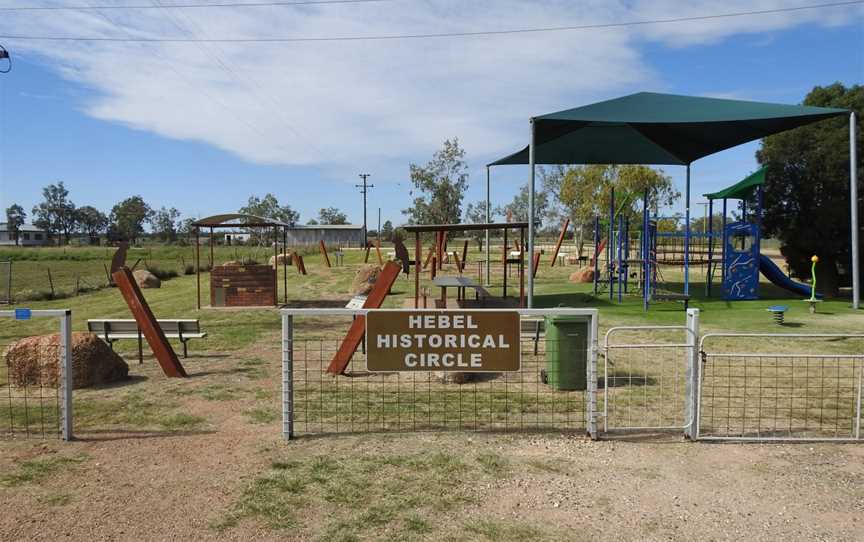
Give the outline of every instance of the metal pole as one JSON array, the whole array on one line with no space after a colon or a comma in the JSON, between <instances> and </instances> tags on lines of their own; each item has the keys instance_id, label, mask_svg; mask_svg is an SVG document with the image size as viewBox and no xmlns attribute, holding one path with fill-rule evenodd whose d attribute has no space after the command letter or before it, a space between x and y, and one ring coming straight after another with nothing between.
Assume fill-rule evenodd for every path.
<instances>
[{"instance_id":1,"label":"metal pole","mask_svg":"<svg viewBox=\"0 0 864 542\"><path fill-rule=\"evenodd\" d=\"M533 117L530 122L529 166L530 170L528 208L528 242L529 264L528 283L527 308L533 308L534 280L534 263L533 259L535 230L534 232L535 210L534 206L535 202L535 124Z\"/></svg>"},{"instance_id":2,"label":"metal pole","mask_svg":"<svg viewBox=\"0 0 864 542\"><path fill-rule=\"evenodd\" d=\"M614 292L613 271L613 262L614 228L615 191L613 186L611 192L610 204L609 221L607 247L607 265L609 288L609 298L610 302L613 301Z\"/></svg>"},{"instance_id":3,"label":"metal pole","mask_svg":"<svg viewBox=\"0 0 864 542\"><path fill-rule=\"evenodd\" d=\"M853 288L852 303L853 309L859 309L860 299L859 237L858 218L857 169L857 139L856 112L850 113L850 125L849 129L850 145L850 195L851 229L852 277Z\"/></svg>"},{"instance_id":4,"label":"metal pole","mask_svg":"<svg viewBox=\"0 0 864 542\"><path fill-rule=\"evenodd\" d=\"M709 199L708 206L708 222L707 226L708 238L708 263L706 281L706 296L711 297L712 281L713 250L714 248L713 225L713 199Z\"/></svg>"},{"instance_id":5,"label":"metal pole","mask_svg":"<svg viewBox=\"0 0 864 542\"><path fill-rule=\"evenodd\" d=\"M72 331L71 310L66 310L64 315L60 320L60 332L61 340L60 355L61 385L62 417L62 437L65 442L73 439L73 406L72 395L73 385L72 362Z\"/></svg>"},{"instance_id":6,"label":"metal pole","mask_svg":"<svg viewBox=\"0 0 864 542\"><path fill-rule=\"evenodd\" d=\"M643 279L642 283L643 291L643 310L647 312L649 307L650 275L650 260L649 211L649 207L648 203L649 197L649 193L647 188L644 193L643 204L643 228L642 239Z\"/></svg>"},{"instance_id":7,"label":"metal pole","mask_svg":"<svg viewBox=\"0 0 864 542\"><path fill-rule=\"evenodd\" d=\"M688 309L686 318L687 330L686 342L688 346L687 377L685 386L687 399L685 420L686 424L685 435L692 440L697 440L699 429L699 394L701 363L698 346L699 342L699 319L700 313L699 309Z\"/></svg>"},{"instance_id":8,"label":"metal pole","mask_svg":"<svg viewBox=\"0 0 864 542\"><path fill-rule=\"evenodd\" d=\"M485 233L485 255L486 275L485 286L488 287L491 285L491 273L490 264L491 260L490 251L490 231L488 228ZM486 166L486 214L485 218L487 224L491 223L491 178L490 167Z\"/></svg>"},{"instance_id":9,"label":"metal pole","mask_svg":"<svg viewBox=\"0 0 864 542\"><path fill-rule=\"evenodd\" d=\"M293 360L294 356L293 347L293 316L288 314L283 314L282 319L282 370L283 392L282 403L283 401L283 435L286 440L291 440L294 435L294 393L293 370Z\"/></svg>"},{"instance_id":10,"label":"metal pole","mask_svg":"<svg viewBox=\"0 0 864 542\"><path fill-rule=\"evenodd\" d=\"M684 294L689 296L689 260L690 238L690 208L691 204L690 187L690 177L691 173L690 168L690 164L687 164L686 175L685 202L685 226L684 249Z\"/></svg>"},{"instance_id":11,"label":"metal pole","mask_svg":"<svg viewBox=\"0 0 864 542\"><path fill-rule=\"evenodd\" d=\"M200 310L201 306L201 300L200 267L200 230L197 226L195 229L195 264L196 278L197 300L197 310Z\"/></svg>"},{"instance_id":12,"label":"metal pole","mask_svg":"<svg viewBox=\"0 0 864 542\"><path fill-rule=\"evenodd\" d=\"M726 236L727 214L727 204L728 200L724 197L723 202L723 208L721 240L722 245L721 250L721 293L724 283L725 285L726 267L726 249L727 241Z\"/></svg>"}]
</instances>

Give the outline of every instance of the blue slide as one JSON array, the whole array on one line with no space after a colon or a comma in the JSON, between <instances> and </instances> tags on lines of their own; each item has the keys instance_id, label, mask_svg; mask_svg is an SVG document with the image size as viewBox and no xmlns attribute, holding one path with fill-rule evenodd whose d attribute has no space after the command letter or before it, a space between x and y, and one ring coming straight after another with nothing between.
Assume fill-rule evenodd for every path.
<instances>
[{"instance_id":1,"label":"blue slide","mask_svg":"<svg viewBox=\"0 0 864 542\"><path fill-rule=\"evenodd\" d=\"M760 254L760 264L759 268L761 272L769 281L778 286L807 298L811 297L811 286L796 282L788 278L784 272L767 256ZM821 299L823 296L817 293L816 297Z\"/></svg>"}]
</instances>

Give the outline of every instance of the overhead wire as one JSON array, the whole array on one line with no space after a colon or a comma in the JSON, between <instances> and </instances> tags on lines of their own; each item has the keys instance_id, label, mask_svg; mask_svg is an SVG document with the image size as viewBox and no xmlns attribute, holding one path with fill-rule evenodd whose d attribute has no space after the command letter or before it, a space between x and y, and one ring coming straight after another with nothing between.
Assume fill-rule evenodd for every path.
<instances>
[{"instance_id":1,"label":"overhead wire","mask_svg":"<svg viewBox=\"0 0 864 542\"><path fill-rule=\"evenodd\" d=\"M213 59L221 70L238 85L242 88L247 81L252 86L251 93L261 111L271 114L274 110L284 126L295 135L298 140L316 152L321 152L291 124L285 118L281 105L270 95L266 92L256 79L246 74L246 79L241 79L232 67L223 59L224 51L220 50L215 43L209 51L205 48L203 43L197 43L199 49L204 56ZM203 34L203 30L191 19L182 13L177 13L178 18L166 11L165 15L178 30L194 38L196 29L198 33ZM259 101L262 97L269 101L273 109L269 109ZM150 0L156 5L165 5L159 0ZM184 22L180 21L178 17L182 17Z\"/></svg>"},{"instance_id":2,"label":"overhead wire","mask_svg":"<svg viewBox=\"0 0 864 542\"><path fill-rule=\"evenodd\" d=\"M0 39L10 39L40 41L104 42L177 43L204 42L211 43L276 43L376 41L418 39L476 37L593 30L714 20L737 17L765 15L800 11L854 6L864 4L864 0L849 0L845 1L758 10L752 10L693 16L577 25L455 32L344 36L296 37L220 38L140 37L80 36L59 36L0 34Z\"/></svg>"}]
</instances>

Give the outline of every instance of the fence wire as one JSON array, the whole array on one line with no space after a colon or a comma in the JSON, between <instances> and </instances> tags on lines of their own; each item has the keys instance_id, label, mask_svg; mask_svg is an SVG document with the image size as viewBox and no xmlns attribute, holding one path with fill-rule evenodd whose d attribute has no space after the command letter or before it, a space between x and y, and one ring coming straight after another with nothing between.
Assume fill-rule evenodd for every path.
<instances>
[{"instance_id":1,"label":"fence wire","mask_svg":"<svg viewBox=\"0 0 864 542\"><path fill-rule=\"evenodd\" d=\"M556 343L547 341L544 332L537 334L535 320L524 325L520 341L521 369L513 373L413 372L371 373L366 371L366 355L362 346L357 350L343 375L335 376L325 372L351 322L350 317L307 318L294 316L293 337L293 432L297 435L326 433L452 431L544 431L585 432L588 402L586 366L583 362L559 371L548 359L555 353ZM589 343L581 346L588 352ZM577 363L575 359L563 363Z\"/></svg>"},{"instance_id":2,"label":"fence wire","mask_svg":"<svg viewBox=\"0 0 864 542\"><path fill-rule=\"evenodd\" d=\"M61 349L60 341L56 339L49 344L31 339L25 339L16 343L5 339L0 340L0 351L3 359L0 365L0 439L35 438L42 439L63 438L63 414L62 373L60 365Z\"/></svg>"},{"instance_id":3,"label":"fence wire","mask_svg":"<svg viewBox=\"0 0 864 542\"><path fill-rule=\"evenodd\" d=\"M688 356L694 346L686 342L688 331L687 326L627 326L610 328L605 337L600 381L597 388L603 391L599 398L604 416L604 431L684 429L687 424L687 400Z\"/></svg>"},{"instance_id":4,"label":"fence wire","mask_svg":"<svg viewBox=\"0 0 864 542\"><path fill-rule=\"evenodd\" d=\"M761 340L776 343L779 351L765 353L749 352L731 351L701 348L702 368L700 391L699 438L721 440L860 440L861 422L862 378L864 371L864 355L861 336L808 336L786 337L771 335Z\"/></svg>"}]
</instances>

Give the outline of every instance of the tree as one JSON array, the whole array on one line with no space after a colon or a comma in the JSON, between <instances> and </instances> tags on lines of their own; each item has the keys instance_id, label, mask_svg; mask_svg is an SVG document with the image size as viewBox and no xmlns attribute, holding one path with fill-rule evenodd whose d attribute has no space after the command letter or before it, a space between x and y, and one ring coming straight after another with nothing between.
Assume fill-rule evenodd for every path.
<instances>
[{"instance_id":1,"label":"tree","mask_svg":"<svg viewBox=\"0 0 864 542\"><path fill-rule=\"evenodd\" d=\"M128 241L134 244L144 232L144 224L153 216L153 212L140 195L136 195L128 198L115 205L112 209L110 216L109 236L115 239L119 239Z\"/></svg>"},{"instance_id":2,"label":"tree","mask_svg":"<svg viewBox=\"0 0 864 542\"><path fill-rule=\"evenodd\" d=\"M484 199L473 203L469 203L465 212L465 221L469 223L487 223L486 209L487 203ZM469 235L477 242L479 250L483 250L483 244L485 239L486 231L482 230L472 230ZM494 218L498 213L498 209L492 209L490 213L490 221L494 222Z\"/></svg>"},{"instance_id":3,"label":"tree","mask_svg":"<svg viewBox=\"0 0 864 542\"><path fill-rule=\"evenodd\" d=\"M340 225L348 223L346 214L333 207L329 207L320 209L318 217L320 224L329 225Z\"/></svg>"},{"instance_id":4,"label":"tree","mask_svg":"<svg viewBox=\"0 0 864 542\"><path fill-rule=\"evenodd\" d=\"M150 223L154 232L160 240L168 242L173 242L177 240L177 236L180 225L180 219L181 213L175 208L167 208L163 206L159 210L154 212L150 218Z\"/></svg>"},{"instance_id":5,"label":"tree","mask_svg":"<svg viewBox=\"0 0 864 542\"><path fill-rule=\"evenodd\" d=\"M529 188L527 182L514 197L512 201L498 210L498 214L510 217L513 222L528 222L529 206L528 207L529 194ZM535 211L535 223L539 221L538 230L542 227L544 222L550 214L551 208L548 193L544 190L535 191L534 205Z\"/></svg>"},{"instance_id":6,"label":"tree","mask_svg":"<svg viewBox=\"0 0 864 542\"><path fill-rule=\"evenodd\" d=\"M91 244L98 244L99 239L99 235L105 231L108 225L109 221L108 217L103 213L90 205L79 207L76 211L76 221L81 230L87 235Z\"/></svg>"},{"instance_id":7,"label":"tree","mask_svg":"<svg viewBox=\"0 0 864 542\"><path fill-rule=\"evenodd\" d=\"M649 195L649 206L655 215L661 207L672 205L681 195L674 187L670 178L662 170L640 165L586 165L566 167L559 166L549 171L541 170L540 174L544 189L553 195L563 208L564 214L570 218L575 227L577 250L582 253L586 233L593 232L594 217L599 216L604 220L608 220L613 187L615 191L615 214L622 213L634 224L641 224L642 203L646 189Z\"/></svg>"},{"instance_id":8,"label":"tree","mask_svg":"<svg viewBox=\"0 0 864 542\"><path fill-rule=\"evenodd\" d=\"M56 235L60 246L61 242L60 233L68 244L70 236L74 231L76 223L75 206L68 198L69 193L62 181L55 184L51 184L42 189L44 201L33 207L32 212L34 217L33 224L38 227L47 231L49 235Z\"/></svg>"},{"instance_id":9,"label":"tree","mask_svg":"<svg viewBox=\"0 0 864 542\"><path fill-rule=\"evenodd\" d=\"M830 295L836 294L840 284L839 265L848 267L851 260L849 217L849 165L848 119L845 115L764 138L756 155L757 162L767 167L764 195L763 235L778 239L781 244L781 252L792 270L798 277L810 277L810 256L819 255L818 284ZM814 87L803 100L805 105L846 108L857 112L859 139L864 111L864 86L858 85L847 87L839 82L825 87ZM857 165L859 190L864 189L863 153L859 152Z\"/></svg>"},{"instance_id":10,"label":"tree","mask_svg":"<svg viewBox=\"0 0 864 542\"><path fill-rule=\"evenodd\" d=\"M382 226L380 234L382 238L386 241L393 241L394 227L390 220L386 220Z\"/></svg>"},{"instance_id":11,"label":"tree","mask_svg":"<svg viewBox=\"0 0 864 542\"><path fill-rule=\"evenodd\" d=\"M308 220L306 224L309 225L318 225L319 223L316 219L312 218Z\"/></svg>"},{"instance_id":12,"label":"tree","mask_svg":"<svg viewBox=\"0 0 864 542\"><path fill-rule=\"evenodd\" d=\"M245 206L240 208L239 213L251 215L292 224L299 222L300 218L300 214L292 209L289 205L281 206L275 196L269 192L262 199L255 196L250 196Z\"/></svg>"},{"instance_id":13,"label":"tree","mask_svg":"<svg viewBox=\"0 0 864 542\"><path fill-rule=\"evenodd\" d=\"M26 214L23 208L19 204L14 204L6 209L7 229L10 235L14 237L16 247L19 243L20 227L25 224Z\"/></svg>"},{"instance_id":14,"label":"tree","mask_svg":"<svg viewBox=\"0 0 864 542\"><path fill-rule=\"evenodd\" d=\"M442 149L434 154L432 160L424 166L410 164L410 177L414 188L409 195L417 194L411 207L401 212L409 217L409 224L442 224L459 223L462 215L461 205L468 183L468 175L464 150L459 147L458 139L444 141Z\"/></svg>"}]
</instances>

